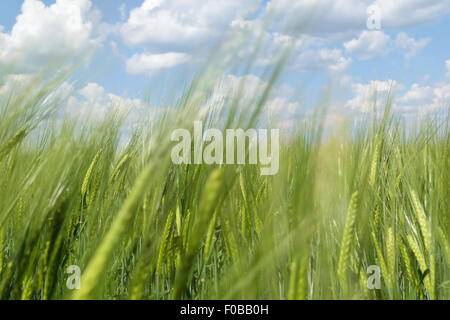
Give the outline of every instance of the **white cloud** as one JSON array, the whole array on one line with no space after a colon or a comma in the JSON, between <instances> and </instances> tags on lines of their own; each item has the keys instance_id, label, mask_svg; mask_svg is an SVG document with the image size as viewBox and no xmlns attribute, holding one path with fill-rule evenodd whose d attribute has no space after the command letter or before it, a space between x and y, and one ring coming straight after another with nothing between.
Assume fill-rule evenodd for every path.
<instances>
[{"instance_id":1,"label":"white cloud","mask_svg":"<svg viewBox=\"0 0 450 320\"><path fill-rule=\"evenodd\" d=\"M325 48L316 50L309 49L299 53L298 54L293 64L293 68L302 71L317 71L326 70L337 73L345 71L351 63L351 58L345 58L342 53L342 50L338 49L330 49Z\"/></svg>"},{"instance_id":2,"label":"white cloud","mask_svg":"<svg viewBox=\"0 0 450 320\"><path fill-rule=\"evenodd\" d=\"M88 83L85 87L79 90L79 94L85 98L89 103L102 102L105 98L105 90L103 87L96 83Z\"/></svg>"},{"instance_id":3,"label":"white cloud","mask_svg":"<svg viewBox=\"0 0 450 320\"><path fill-rule=\"evenodd\" d=\"M85 86L72 94L67 101L67 113L72 116L90 117L99 120L104 119L109 113L116 112L122 112L130 115L127 118L129 124L132 122L137 122L143 114L146 109L146 104L139 99L124 98L111 93L107 93L104 87L103 87L97 83L91 82Z\"/></svg>"},{"instance_id":4,"label":"white cloud","mask_svg":"<svg viewBox=\"0 0 450 320\"><path fill-rule=\"evenodd\" d=\"M42 86L36 86L39 82L29 74L8 74L1 78L0 79L0 101L8 101L8 99L19 99L25 98L26 102L31 101ZM26 91L26 97L22 94Z\"/></svg>"},{"instance_id":5,"label":"white cloud","mask_svg":"<svg viewBox=\"0 0 450 320\"><path fill-rule=\"evenodd\" d=\"M374 108L374 94L378 95L377 96L377 110L382 110L382 109L386 103L388 96L393 95L404 88L403 85L394 80L381 81L377 80L373 80L366 84L358 83L352 83L351 87L353 96L353 98L347 101L344 106L345 108L349 108L355 111L366 112L371 112Z\"/></svg>"},{"instance_id":6,"label":"white cloud","mask_svg":"<svg viewBox=\"0 0 450 320\"><path fill-rule=\"evenodd\" d=\"M268 86L267 82L256 76L250 74L239 77L234 75L228 74L230 75L225 75L214 81L210 102L205 107L207 111L211 107L220 109L228 105L229 102L236 98L239 93L239 108L250 108L254 99L262 95Z\"/></svg>"},{"instance_id":7,"label":"white cloud","mask_svg":"<svg viewBox=\"0 0 450 320\"><path fill-rule=\"evenodd\" d=\"M391 40L389 36L382 31L368 31L366 30L361 33L359 37L352 40L344 43L343 45L347 54L356 56L363 60L369 59L374 57L378 55L386 55L389 50L389 45Z\"/></svg>"},{"instance_id":8,"label":"white cloud","mask_svg":"<svg viewBox=\"0 0 450 320\"><path fill-rule=\"evenodd\" d=\"M395 101L394 109L404 114L417 115L424 115L430 112L435 112L450 107L450 83L444 83L436 84L433 86L424 86L414 83L406 92Z\"/></svg>"},{"instance_id":9,"label":"white cloud","mask_svg":"<svg viewBox=\"0 0 450 320\"><path fill-rule=\"evenodd\" d=\"M380 55L386 55L394 49L398 49L403 52L406 59L408 59L416 55L418 51L427 45L431 39L427 38L416 40L403 32L400 32L394 41L382 31L373 31L363 30L357 39L355 38L343 44L347 54L357 56L359 59L364 60L370 59Z\"/></svg>"},{"instance_id":10,"label":"white cloud","mask_svg":"<svg viewBox=\"0 0 450 320\"><path fill-rule=\"evenodd\" d=\"M32 105L37 107L42 111L46 110L46 106L52 109L55 107L64 106L67 100L74 92L73 86L69 83L57 78L50 79L50 80L43 78L38 74L11 74L9 73L0 78L0 101L9 101L9 106L18 109ZM38 100L40 102L36 104Z\"/></svg>"},{"instance_id":11,"label":"white cloud","mask_svg":"<svg viewBox=\"0 0 450 320\"><path fill-rule=\"evenodd\" d=\"M446 83L441 86L437 87L433 90L434 95L433 102L433 109L446 108L448 109L450 106L450 83Z\"/></svg>"},{"instance_id":12,"label":"white cloud","mask_svg":"<svg viewBox=\"0 0 450 320\"><path fill-rule=\"evenodd\" d=\"M415 83L396 101L396 108L404 112L408 112L421 114L448 109L450 106L450 78L447 74L445 80L437 82L432 85L422 85ZM445 65L447 71L450 71L450 60L446 60Z\"/></svg>"},{"instance_id":13,"label":"white cloud","mask_svg":"<svg viewBox=\"0 0 450 320\"><path fill-rule=\"evenodd\" d=\"M210 97L206 103L202 105L201 110L198 116L203 117L211 111L222 112L227 116L227 110L232 104L236 107L238 115L245 117L251 115L257 106L262 96L269 87L269 83L257 76L249 74L238 77L230 74L218 78L214 83ZM267 100L261 108L260 116L258 120L272 125L276 127L283 128L294 121L299 119L302 114L302 110L301 105L294 97L295 90L286 84L282 84L284 85L271 87Z\"/></svg>"},{"instance_id":14,"label":"white cloud","mask_svg":"<svg viewBox=\"0 0 450 320\"><path fill-rule=\"evenodd\" d=\"M450 105L450 83L448 78L444 80L430 85L414 83L408 88L394 80L381 81L375 80L365 84L355 82L351 83L352 97L341 106L341 109L348 109L359 112L367 112L373 110L373 106L374 102L373 98L375 93L377 94L377 106L378 110L382 109L386 102L388 95L394 98L393 103L393 110L404 115L423 115L429 112L433 112L448 109ZM447 68L450 66L449 60L445 62Z\"/></svg>"},{"instance_id":15,"label":"white cloud","mask_svg":"<svg viewBox=\"0 0 450 320\"><path fill-rule=\"evenodd\" d=\"M263 49L255 58L255 66L267 66L276 62L279 55L295 41L293 50L294 64L286 66L311 71L326 70L336 73L345 71L352 62L351 58L345 57L339 49L327 49L344 43L345 52L361 59L368 59L391 52L394 48L398 49L409 59L428 43L429 39L414 39L401 32L393 40L383 31L368 31L366 23L368 19L367 8L372 5L378 6L380 10L383 30L414 26L428 22L450 13L450 0L428 1L430 0L400 1L376 0L332 0L312 1L271 0L266 5L260 0L243 1L239 0L214 0L210 1L192 0L145 0L140 6L131 10L127 21L120 26L120 33L124 42L130 46L139 48L143 53L132 56L127 63L127 69L134 74L140 73L153 74L152 69L142 71L136 65L149 65L143 62L148 56L160 59L159 55L179 53L194 56L194 50L201 44L210 45L232 30L237 35L247 35L250 41L241 43L237 39L236 57L244 58L249 55L255 38L261 36ZM302 33L301 39L295 38L286 27L291 22L298 23L309 21ZM272 17L268 24L258 16L248 21L249 13L256 8L263 9L264 4L266 9L260 11ZM174 59L178 63L173 63L173 56L162 56L169 67L186 62L186 59Z\"/></svg>"},{"instance_id":16,"label":"white cloud","mask_svg":"<svg viewBox=\"0 0 450 320\"><path fill-rule=\"evenodd\" d=\"M396 109L402 112L415 112L419 109L429 109L432 105L434 97L434 91L432 87L428 86L422 86L416 83L414 83L408 91L401 96L396 100Z\"/></svg>"},{"instance_id":17,"label":"white cloud","mask_svg":"<svg viewBox=\"0 0 450 320\"><path fill-rule=\"evenodd\" d=\"M402 97L398 99L398 102L402 104L413 103L425 103L429 100L433 93L433 89L429 86L422 86L416 83L414 83L411 87Z\"/></svg>"},{"instance_id":18,"label":"white cloud","mask_svg":"<svg viewBox=\"0 0 450 320\"><path fill-rule=\"evenodd\" d=\"M168 52L170 53L156 54L134 54L131 58L127 60L126 65L127 72L131 74L143 74L152 75L152 73L158 70L170 68L188 61L190 57L184 53Z\"/></svg>"},{"instance_id":19,"label":"white cloud","mask_svg":"<svg viewBox=\"0 0 450 320\"><path fill-rule=\"evenodd\" d=\"M427 45L431 40L430 38L424 38L419 40L415 40L414 38L409 37L406 33L402 32L397 35L395 42L396 47L405 51L405 58L408 59L416 55L418 51Z\"/></svg>"},{"instance_id":20,"label":"white cloud","mask_svg":"<svg viewBox=\"0 0 450 320\"><path fill-rule=\"evenodd\" d=\"M225 1L219 0L206 1L198 0L145 0L140 7L131 10L128 20L121 28L121 34L124 41L131 46L142 46L152 50L177 51L182 51L187 48L192 48L204 42L216 39L229 30L233 20L246 15L259 4L259 0L242 1L238 0L229 0Z\"/></svg>"},{"instance_id":21,"label":"white cloud","mask_svg":"<svg viewBox=\"0 0 450 320\"><path fill-rule=\"evenodd\" d=\"M294 102L288 101L287 97L277 97L267 101L266 106L267 110L269 119L280 119L280 121L288 120L293 117L300 115L301 111L301 106L299 102Z\"/></svg>"},{"instance_id":22,"label":"white cloud","mask_svg":"<svg viewBox=\"0 0 450 320\"><path fill-rule=\"evenodd\" d=\"M38 0L25 0L22 6L21 14L17 16L15 24L10 33L0 33L0 66L14 66L19 72L33 72L45 65L63 59L68 60L75 57L80 57L88 54L99 45L99 40L94 29L101 19L98 11L92 9L91 0L58 0L53 4L49 6Z\"/></svg>"},{"instance_id":23,"label":"white cloud","mask_svg":"<svg viewBox=\"0 0 450 320\"><path fill-rule=\"evenodd\" d=\"M233 29L233 22L244 18L259 5L260 0L243 1L239 0L213 0L209 1L195 0L145 0L140 6L131 10L127 21L120 26L120 33L123 40L128 46L142 50L142 54L136 54L127 60L127 69L130 74L142 74L152 75L154 70L170 68L188 61L188 59L200 45L211 46Z\"/></svg>"},{"instance_id":24,"label":"white cloud","mask_svg":"<svg viewBox=\"0 0 450 320\"><path fill-rule=\"evenodd\" d=\"M242 42L236 41L239 57L249 57L253 52L255 43L260 43L260 49L255 58L255 66L269 66L277 63L282 56L287 52L292 53L284 67L300 71L326 71L336 74L347 70L353 59L344 56L342 50L338 48L328 48L325 40L321 38L305 34L298 36L293 36L285 33L267 29L264 21L258 19L252 20L246 20L238 19L233 22L234 32L232 36L243 40ZM286 17L287 21L290 18Z\"/></svg>"}]
</instances>

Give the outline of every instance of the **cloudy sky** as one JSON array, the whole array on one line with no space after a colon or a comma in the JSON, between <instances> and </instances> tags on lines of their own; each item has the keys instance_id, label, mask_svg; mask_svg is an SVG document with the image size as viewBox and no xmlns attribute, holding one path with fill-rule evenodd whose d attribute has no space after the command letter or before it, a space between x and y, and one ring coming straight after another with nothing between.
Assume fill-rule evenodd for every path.
<instances>
[{"instance_id":1,"label":"cloudy sky","mask_svg":"<svg viewBox=\"0 0 450 320\"><path fill-rule=\"evenodd\" d=\"M312 102L312 92L319 92L323 85L332 83L332 111L337 117L349 111L365 113L368 109L367 101L374 86L381 93L394 89L397 98L395 108L406 115L418 115L448 107L450 102L450 0L368 0L268 0L107 0L9 0L0 2L0 69L17 74L33 74L45 65L63 58L84 57L88 59L78 82L73 88L72 104L81 108L101 107L106 102L113 102L120 99L137 108L143 108L142 100L147 91L160 91L185 73L187 68L204 58L209 51L229 35L263 36L263 49L255 60L255 67L246 75L224 71L224 77L231 87L242 75L256 87L265 86L257 71L276 63L279 50L293 44L293 52L282 78L268 103L274 113L294 114ZM239 57L244 60L248 55L254 42L244 41L239 48ZM290 22L298 25L302 21L308 21L300 35L286 25ZM271 18L268 23L265 18L269 13Z\"/></svg>"}]
</instances>

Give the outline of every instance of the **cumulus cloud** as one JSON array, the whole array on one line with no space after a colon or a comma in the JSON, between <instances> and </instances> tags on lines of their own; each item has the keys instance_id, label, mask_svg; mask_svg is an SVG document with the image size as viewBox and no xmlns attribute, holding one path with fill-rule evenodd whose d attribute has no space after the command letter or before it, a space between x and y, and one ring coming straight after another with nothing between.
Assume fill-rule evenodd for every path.
<instances>
[{"instance_id":1,"label":"cumulus cloud","mask_svg":"<svg viewBox=\"0 0 450 320\"><path fill-rule=\"evenodd\" d=\"M388 80L384 81L374 80L367 83L362 83L352 82L351 87L352 93L352 97L342 105L342 109L347 109L359 112L368 112L374 109L374 94L377 94L377 107L380 111L385 104L388 96L393 97L393 109L398 112L404 115L423 115L429 112L433 112L448 109L450 105L450 82L447 77L444 81L437 82L433 84L423 84L413 83L409 88L394 80ZM449 66L448 60L445 66Z\"/></svg>"},{"instance_id":2,"label":"cumulus cloud","mask_svg":"<svg viewBox=\"0 0 450 320\"><path fill-rule=\"evenodd\" d=\"M126 63L128 72L132 74L153 74L153 69L158 69L161 63L165 69L187 62L186 56L192 55L195 49L202 44L210 44L223 38L225 34L232 31L238 45L237 54L242 57L246 56L252 51L249 44L240 42L243 38L247 37L249 41L256 39L262 39L263 50L257 55L255 65L266 66L275 63L278 57L284 50L293 44L293 54L298 57L295 68L302 70L315 70L322 69L337 72L347 68L352 60L342 56L342 52L338 49L321 49L316 52L302 52L303 49L319 39L305 35L300 40L284 33L282 28L268 30L266 25L258 18L248 20L248 15L263 4L260 0L243 1L237 0L222 1L218 0L209 1L185 0L145 0L142 5L131 10L127 22L123 24L120 29L121 36L125 43L132 47L140 48L143 52L130 57ZM290 18L296 5L289 5L291 11L285 17ZM155 58L159 63L153 64ZM266 10L270 12L270 4Z\"/></svg>"},{"instance_id":3,"label":"cumulus cloud","mask_svg":"<svg viewBox=\"0 0 450 320\"><path fill-rule=\"evenodd\" d=\"M230 74L225 75L225 74L216 79L215 79L211 85L212 91L210 95L211 97L202 108L202 115L213 109L220 110L229 106L232 100L239 98L237 109L244 110L250 110L250 109L254 103L254 100L261 96L268 87L268 83L262 79L254 75L249 74L241 76L237 76Z\"/></svg>"},{"instance_id":4,"label":"cumulus cloud","mask_svg":"<svg viewBox=\"0 0 450 320\"><path fill-rule=\"evenodd\" d=\"M408 59L416 55L418 51L427 45L431 39L425 38L417 40L408 36L405 32L400 32L394 41L389 35L387 35L382 31L373 31L363 30L357 39L355 38L343 44L346 53L357 57L362 60L370 59L382 55L386 55L394 49L399 49L399 51L404 53L405 58Z\"/></svg>"},{"instance_id":5,"label":"cumulus cloud","mask_svg":"<svg viewBox=\"0 0 450 320\"><path fill-rule=\"evenodd\" d=\"M324 48L322 49L316 49L318 50L309 49L299 53L296 57L293 65L294 69L302 71L316 71L327 70L331 72L342 72L346 70L352 62L351 58L345 58L343 55L342 50L338 49L330 49Z\"/></svg>"},{"instance_id":6,"label":"cumulus cloud","mask_svg":"<svg viewBox=\"0 0 450 320\"><path fill-rule=\"evenodd\" d=\"M11 91L17 90L21 90L29 86L33 83L33 78L31 75L27 74L7 74L0 82L0 97L5 98L7 93L9 95Z\"/></svg>"},{"instance_id":7,"label":"cumulus cloud","mask_svg":"<svg viewBox=\"0 0 450 320\"><path fill-rule=\"evenodd\" d=\"M286 85L269 87L269 83L256 75L248 74L241 76L237 76L230 74L226 75L224 74L213 81L212 90L206 102L201 107L198 115L199 119L206 116L209 112L213 112L219 115L223 113L224 117L216 117L216 119L227 119L229 109L232 105L236 108L237 116L245 119L250 116L257 107L261 107L257 122L271 125L280 128L298 119L301 114L301 105L295 98L293 94L296 90ZM267 99L262 106L259 106L260 99L268 88L270 91Z\"/></svg>"},{"instance_id":8,"label":"cumulus cloud","mask_svg":"<svg viewBox=\"0 0 450 320\"><path fill-rule=\"evenodd\" d=\"M347 54L354 55L363 60L369 59L374 57L378 55L386 55L389 49L389 45L391 41L390 37L382 31L363 31L358 38L353 39L343 44Z\"/></svg>"},{"instance_id":9,"label":"cumulus cloud","mask_svg":"<svg viewBox=\"0 0 450 320\"><path fill-rule=\"evenodd\" d=\"M447 110L450 106L450 78L447 74L443 80L429 85L414 83L396 102L396 106L400 111L413 113L424 114L428 112L433 112L443 110ZM447 71L450 71L450 60L446 60L445 65Z\"/></svg>"},{"instance_id":10,"label":"cumulus cloud","mask_svg":"<svg viewBox=\"0 0 450 320\"><path fill-rule=\"evenodd\" d=\"M391 96L397 92L403 90L404 86L396 81L391 79L385 81L373 80L366 84L360 83L352 83L351 88L353 97L345 103L345 107L351 109L355 111L366 112L372 111L375 107L380 111L386 103L388 97ZM378 95L377 96L377 106L374 105L374 94Z\"/></svg>"},{"instance_id":11,"label":"cumulus cloud","mask_svg":"<svg viewBox=\"0 0 450 320\"><path fill-rule=\"evenodd\" d=\"M266 66L273 64L280 53L295 41L293 55L297 57L293 66L298 70L327 70L333 72L342 72L351 64L351 60L336 49L326 49L344 44L345 53L364 60L389 53L395 48L401 51L407 59L411 58L431 40L429 39L415 39L402 32L393 39L382 30L371 31L367 30L368 8L373 6L379 9L382 29L387 30L416 26L437 19L450 13L450 0L429 1L425 0L410 1L406 0L393 1L383 0L333 0L311 1L271 0L266 3L259 0L242 1L238 0L221 1L179 0L145 0L140 6L131 10L126 22L121 24L120 31L123 41L131 47L138 48L143 53L132 56L127 62L127 70L133 74L153 74L152 70L148 70L143 60L157 58L170 67L184 63L188 60L180 57L174 58L173 54L193 55L195 48L202 44L210 45L230 31L248 35L261 36L264 49L256 58L255 65ZM289 22L299 23L303 21L307 23L302 32L302 40L298 39L290 33ZM250 18L249 13L254 12L257 7L261 13L269 14L272 18L267 24L257 15ZM245 57L251 50L245 47L250 44L239 44L238 57ZM316 48L310 48L313 42Z\"/></svg>"},{"instance_id":12,"label":"cumulus cloud","mask_svg":"<svg viewBox=\"0 0 450 320\"><path fill-rule=\"evenodd\" d=\"M414 83L408 91L400 98L398 100L401 104L413 102L418 104L422 103L426 103L432 95L433 93L433 89L429 86L422 86L416 83Z\"/></svg>"},{"instance_id":13,"label":"cumulus cloud","mask_svg":"<svg viewBox=\"0 0 450 320\"><path fill-rule=\"evenodd\" d=\"M285 97L277 97L268 101L266 105L267 110L269 118L275 118L282 119L281 121L293 120L291 118L300 115L301 109L301 104L297 101L290 101Z\"/></svg>"},{"instance_id":14,"label":"cumulus cloud","mask_svg":"<svg viewBox=\"0 0 450 320\"><path fill-rule=\"evenodd\" d=\"M425 86L415 83L414 82L408 90L395 101L394 109L404 114L415 115L424 115L430 112L435 112L441 110L448 109L450 105L450 83L444 83L436 84L433 86Z\"/></svg>"},{"instance_id":15,"label":"cumulus cloud","mask_svg":"<svg viewBox=\"0 0 450 320\"><path fill-rule=\"evenodd\" d=\"M243 18L255 9L260 4L260 0L252 0L248 1L234 0L223 1L219 0L208 1L192 0L145 0L142 5L131 10L127 21L121 25L120 32L122 39L128 46L140 49L143 53L134 55L126 61L128 72L132 74L152 74L155 69L169 68L186 62L188 57L201 45L210 45L220 39L232 29L233 21Z\"/></svg>"},{"instance_id":16,"label":"cumulus cloud","mask_svg":"<svg viewBox=\"0 0 450 320\"><path fill-rule=\"evenodd\" d=\"M141 45L151 49L161 50L163 48L168 51L180 51L181 48L185 49L188 46L196 46L207 40L210 40L222 35L229 29L233 20L246 15L252 11L261 2L257 0L244 1L238 0L229 0L225 1L217 0L210 1L192 0L145 0L140 7L131 10L128 20L121 28L121 33L125 42L130 45Z\"/></svg>"},{"instance_id":17,"label":"cumulus cloud","mask_svg":"<svg viewBox=\"0 0 450 320\"><path fill-rule=\"evenodd\" d=\"M89 117L100 120L105 118L109 113L116 112L127 114L129 114L128 121L136 122L147 108L145 103L139 99L123 98L111 93L107 93L104 87L94 82L90 82L85 86L72 94L67 101L67 111L68 115L73 116Z\"/></svg>"},{"instance_id":18,"label":"cumulus cloud","mask_svg":"<svg viewBox=\"0 0 450 320\"><path fill-rule=\"evenodd\" d=\"M131 58L127 60L126 65L127 72L130 74L143 74L152 75L156 71L173 67L186 62L189 60L190 56L184 53L168 52L169 53L157 54L134 54Z\"/></svg>"},{"instance_id":19,"label":"cumulus cloud","mask_svg":"<svg viewBox=\"0 0 450 320\"><path fill-rule=\"evenodd\" d=\"M448 109L450 106L450 83L447 83L435 88L433 91L434 95L433 102L433 109L446 108Z\"/></svg>"},{"instance_id":20,"label":"cumulus cloud","mask_svg":"<svg viewBox=\"0 0 450 320\"><path fill-rule=\"evenodd\" d=\"M406 93L405 93L396 100L396 109L403 112L414 112L418 109L430 109L432 106L434 98L434 89L429 86L423 86L419 84L414 83Z\"/></svg>"},{"instance_id":21,"label":"cumulus cloud","mask_svg":"<svg viewBox=\"0 0 450 320\"><path fill-rule=\"evenodd\" d=\"M88 102L93 103L97 101L101 101L104 100L105 96L105 90L103 87L96 83L88 83L85 87L79 90L80 95L84 97Z\"/></svg>"},{"instance_id":22,"label":"cumulus cloud","mask_svg":"<svg viewBox=\"0 0 450 320\"><path fill-rule=\"evenodd\" d=\"M430 38L425 38L417 40L408 36L406 33L402 32L397 35L395 42L396 47L405 51L405 58L408 59L416 55L419 50L420 50L428 44L431 40Z\"/></svg>"},{"instance_id":23,"label":"cumulus cloud","mask_svg":"<svg viewBox=\"0 0 450 320\"><path fill-rule=\"evenodd\" d=\"M100 13L92 8L91 0L57 0L54 4L47 6L40 0L25 0L22 5L21 12L16 18L16 22L10 33L3 33L0 29L0 66L7 67L13 66L20 72L33 72L50 63L58 60L84 56L90 53L99 45L100 35L96 34L95 26L99 24L100 18Z\"/></svg>"},{"instance_id":24,"label":"cumulus cloud","mask_svg":"<svg viewBox=\"0 0 450 320\"><path fill-rule=\"evenodd\" d=\"M129 128L162 115L166 108L149 106L140 99L123 97L107 92L104 87L97 83L90 82L77 91L73 90L67 101L67 115L78 117L89 117L95 120L102 120L110 113L119 111L128 115L125 125ZM238 77L233 74L224 75L213 81L211 94L204 94L209 98L204 100L198 115L199 119L211 111L220 112L226 112L232 101L239 96L238 107L238 113L242 112L244 116L249 115L269 85L266 81L257 76L249 74ZM283 122L288 123L300 115L300 103L292 100L289 95L292 91L284 85L273 89L262 109L262 120L267 120L276 125Z\"/></svg>"}]
</instances>

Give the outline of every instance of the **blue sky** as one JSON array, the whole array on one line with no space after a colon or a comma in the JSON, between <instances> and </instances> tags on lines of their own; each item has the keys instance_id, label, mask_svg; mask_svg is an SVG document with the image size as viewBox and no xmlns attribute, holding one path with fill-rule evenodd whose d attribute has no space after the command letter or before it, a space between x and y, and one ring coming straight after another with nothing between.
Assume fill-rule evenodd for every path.
<instances>
[{"instance_id":1,"label":"blue sky","mask_svg":"<svg viewBox=\"0 0 450 320\"><path fill-rule=\"evenodd\" d=\"M89 58L73 91L73 108L82 105L87 108L90 101L107 101L121 97L134 106L141 106L146 92L156 98L183 75L186 69L193 70L191 62L196 58L201 60L212 45L231 32L236 38L245 31L252 36L263 34L264 49L250 75L255 87L265 84L258 76L258 72L276 62L276 53L288 43L294 43L294 51L271 101L274 112L286 114L285 121L289 120L289 114L310 105L322 86L331 82L333 90L331 114L336 116L330 121L338 121L340 116L348 112L367 112L367 97L375 86L381 93L395 87L397 94L396 110L409 115L418 115L448 107L450 99L450 0L398 0L394 2L389 0L366 1L346 0L299 1L283 0L260 1L256 0L212 0L208 1L192 0L17 0L0 2L0 69L15 64L14 73L27 74L38 72L39 68L62 56L85 56ZM311 22L299 38L281 25L289 20L300 21L306 17L312 17ZM244 41L238 47L244 60L253 46ZM379 28L366 24L370 16L380 22ZM269 10L274 14L267 26L262 23ZM224 69L224 79L236 79ZM152 104L164 103L153 97Z\"/></svg>"}]
</instances>

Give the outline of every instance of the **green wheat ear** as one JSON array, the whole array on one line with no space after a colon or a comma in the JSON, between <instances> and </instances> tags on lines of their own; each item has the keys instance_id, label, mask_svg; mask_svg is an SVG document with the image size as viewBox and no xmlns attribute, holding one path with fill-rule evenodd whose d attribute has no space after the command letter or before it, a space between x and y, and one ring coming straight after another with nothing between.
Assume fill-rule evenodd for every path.
<instances>
[{"instance_id":1,"label":"green wheat ear","mask_svg":"<svg viewBox=\"0 0 450 320\"><path fill-rule=\"evenodd\" d=\"M351 243L353 238L356 218L356 214L358 197L358 193L356 190L351 197L348 209L341 246L339 257L337 273L338 278L346 294L347 282L347 271L349 263Z\"/></svg>"},{"instance_id":2,"label":"green wheat ear","mask_svg":"<svg viewBox=\"0 0 450 320\"><path fill-rule=\"evenodd\" d=\"M430 230L424 210L419 200L415 191L411 189L411 198L413 203L413 207L416 214L417 219L419 223L420 228L424 241L425 246L427 251L430 253L431 251L431 237Z\"/></svg>"},{"instance_id":3,"label":"green wheat ear","mask_svg":"<svg viewBox=\"0 0 450 320\"><path fill-rule=\"evenodd\" d=\"M235 237L231 229L231 227L229 221L225 220L221 224L225 242L226 244L227 255L235 264L237 266L240 264L238 248L238 245Z\"/></svg>"},{"instance_id":4,"label":"green wheat ear","mask_svg":"<svg viewBox=\"0 0 450 320\"><path fill-rule=\"evenodd\" d=\"M449 241L448 241L442 228L440 227L438 227L438 233L439 241L441 248L444 253L448 267L449 269L450 267L450 248Z\"/></svg>"},{"instance_id":5,"label":"green wheat ear","mask_svg":"<svg viewBox=\"0 0 450 320\"><path fill-rule=\"evenodd\" d=\"M395 280L396 262L396 255L394 235L392 227L389 227L387 231L386 243L387 261L387 265L389 272L389 280L392 288L394 285Z\"/></svg>"},{"instance_id":6,"label":"green wheat ear","mask_svg":"<svg viewBox=\"0 0 450 320\"><path fill-rule=\"evenodd\" d=\"M205 259L208 259L210 252L212 240L214 233L216 225L217 217L217 212L216 210L211 221L209 225L205 242L204 251L204 255Z\"/></svg>"},{"instance_id":7,"label":"green wheat ear","mask_svg":"<svg viewBox=\"0 0 450 320\"><path fill-rule=\"evenodd\" d=\"M302 257L296 261L292 262L290 266L290 274L288 294L288 300L307 300L307 285L308 287L307 281L308 263L309 257Z\"/></svg>"},{"instance_id":8,"label":"green wheat ear","mask_svg":"<svg viewBox=\"0 0 450 320\"><path fill-rule=\"evenodd\" d=\"M87 171L84 179L82 184L81 191L81 196L83 197L86 195L91 178L93 171L103 151L103 148L99 149L92 161Z\"/></svg>"},{"instance_id":9,"label":"green wheat ear","mask_svg":"<svg viewBox=\"0 0 450 320\"><path fill-rule=\"evenodd\" d=\"M426 260L419 246L419 245L412 235L407 235L407 240L410 247L415 256L420 268L420 271L423 273L428 269L427 266ZM433 289L432 282L430 278L430 274L428 274L424 280L425 286L429 294L432 295Z\"/></svg>"},{"instance_id":10,"label":"green wheat ear","mask_svg":"<svg viewBox=\"0 0 450 320\"><path fill-rule=\"evenodd\" d=\"M376 253L380 266L384 279L386 279L386 282L390 288L391 286L390 279L387 266L381 249L377 239L376 234L373 232L371 233L372 241L375 247Z\"/></svg>"},{"instance_id":11,"label":"green wheat ear","mask_svg":"<svg viewBox=\"0 0 450 320\"><path fill-rule=\"evenodd\" d=\"M159 275L161 275L163 262L166 257L169 245L170 238L173 226L174 220L174 214L172 210L168 215L164 229L163 235L158 256L156 272Z\"/></svg>"},{"instance_id":12,"label":"green wheat ear","mask_svg":"<svg viewBox=\"0 0 450 320\"><path fill-rule=\"evenodd\" d=\"M399 248L401 256L401 258L406 269L406 274L410 282L415 286L416 280L411 263L411 262L407 249L402 239L399 236L398 240Z\"/></svg>"},{"instance_id":13,"label":"green wheat ear","mask_svg":"<svg viewBox=\"0 0 450 320\"><path fill-rule=\"evenodd\" d=\"M294 300L296 299L297 291L298 279L297 281L299 270L297 263L297 261L293 261L295 262L292 262L289 269L289 273L290 277L289 279L288 300Z\"/></svg>"},{"instance_id":14,"label":"green wheat ear","mask_svg":"<svg viewBox=\"0 0 450 320\"><path fill-rule=\"evenodd\" d=\"M176 274L174 289L173 294L173 299L177 300L180 299L186 287L189 272L195 257L199 249L210 224L210 220L216 208L218 200L221 194L220 191L221 191L223 172L219 167L211 173L206 183L202 193L199 209L194 218L192 229L194 232L187 238L187 246L185 254L182 259Z\"/></svg>"},{"instance_id":15,"label":"green wheat ear","mask_svg":"<svg viewBox=\"0 0 450 320\"><path fill-rule=\"evenodd\" d=\"M130 153L127 153L119 162L116 167L115 167L110 179L109 182L111 184L115 181L121 172L122 169L127 163L130 158Z\"/></svg>"},{"instance_id":16,"label":"green wheat ear","mask_svg":"<svg viewBox=\"0 0 450 320\"><path fill-rule=\"evenodd\" d=\"M147 184L154 171L155 167L154 163L149 163L143 170L138 177L130 193L115 218L109 230L106 235L102 240L83 274L82 280L83 286L74 294L73 298L76 300L86 300L92 298L95 290L102 276L102 273L110 260L114 249L126 230L134 212L135 212L141 199L144 195L147 188Z\"/></svg>"},{"instance_id":17,"label":"green wheat ear","mask_svg":"<svg viewBox=\"0 0 450 320\"><path fill-rule=\"evenodd\" d=\"M369 180L369 183L372 187L375 186L378 163L380 147L380 140L377 134L376 141L375 149L374 151L372 160L371 165Z\"/></svg>"},{"instance_id":18,"label":"green wheat ear","mask_svg":"<svg viewBox=\"0 0 450 320\"><path fill-rule=\"evenodd\" d=\"M411 189L411 196L415 213L418 221L423 238L425 246L426 252L425 256L427 256L429 265L430 274L428 278L428 290L431 297L433 300L435 297L435 284L436 270L434 254L431 237L431 229L429 224L424 210L415 191Z\"/></svg>"},{"instance_id":19,"label":"green wheat ear","mask_svg":"<svg viewBox=\"0 0 450 320\"><path fill-rule=\"evenodd\" d=\"M3 145L0 149L0 161L4 157L18 144L27 136L28 132L28 130L24 129L20 131Z\"/></svg>"}]
</instances>

